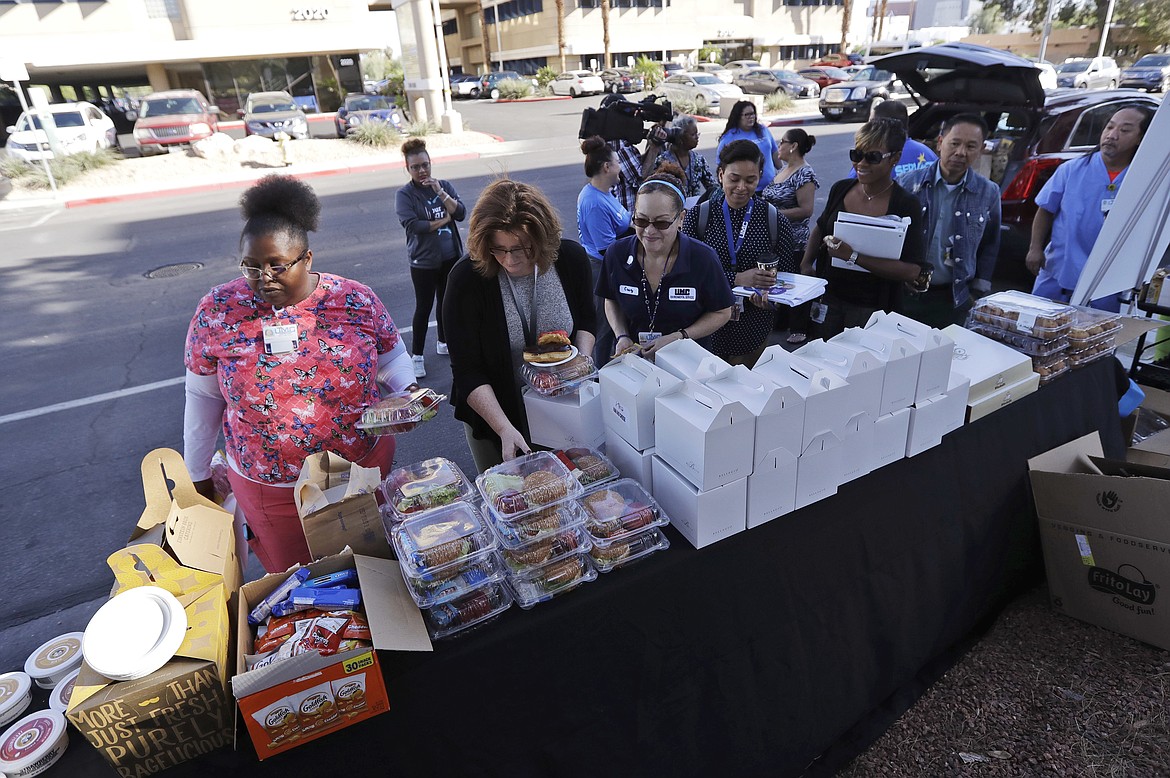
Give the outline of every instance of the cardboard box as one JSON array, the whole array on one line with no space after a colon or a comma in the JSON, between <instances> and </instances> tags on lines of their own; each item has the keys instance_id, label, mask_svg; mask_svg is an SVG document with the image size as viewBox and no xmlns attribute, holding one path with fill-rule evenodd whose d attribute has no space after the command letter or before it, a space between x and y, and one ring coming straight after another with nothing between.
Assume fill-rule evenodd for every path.
<instances>
[{"instance_id":1,"label":"cardboard box","mask_svg":"<svg viewBox=\"0 0 1170 778\"><path fill-rule=\"evenodd\" d=\"M607 428L612 429L637 450L643 451L654 446L654 426L655 398L663 391L679 383L679 379L635 354L628 354L607 364L599 373L603 419Z\"/></svg>"},{"instance_id":2,"label":"cardboard box","mask_svg":"<svg viewBox=\"0 0 1170 778\"><path fill-rule=\"evenodd\" d=\"M918 375L921 364L921 353L903 338L878 329L848 328L828 342L853 350L863 350L874 356L885 365L878 415L884 416L909 407L914 403L917 390Z\"/></svg>"},{"instance_id":3,"label":"cardboard box","mask_svg":"<svg viewBox=\"0 0 1170 778\"><path fill-rule=\"evenodd\" d=\"M1062 613L1170 650L1170 605L1162 600L1170 589L1170 524L1165 520L1170 494L1170 470L1102 460L1099 434L1092 433L1029 460L1029 471L1037 512L1052 607ZM1132 472L1129 478L1117 473Z\"/></svg>"},{"instance_id":4,"label":"cardboard box","mask_svg":"<svg viewBox=\"0 0 1170 778\"><path fill-rule=\"evenodd\" d=\"M742 403L755 418L755 440L753 462L760 463L776 449L784 449L790 452L795 460L801 452L804 422L804 400L792 386L780 386L740 365L722 371L706 381L706 385L727 399Z\"/></svg>"},{"instance_id":5,"label":"cardboard box","mask_svg":"<svg viewBox=\"0 0 1170 778\"><path fill-rule=\"evenodd\" d=\"M792 387L805 403L805 415L800 452L805 451L813 440L823 432L831 431L839 440L844 437L849 419L861 409L849 405L855 396L849 391L848 381L830 371L818 369L810 363L786 351L782 346L777 345L766 348L751 372L782 387Z\"/></svg>"},{"instance_id":6,"label":"cardboard box","mask_svg":"<svg viewBox=\"0 0 1170 778\"><path fill-rule=\"evenodd\" d=\"M751 529L795 510L798 458L790 451L784 448L777 448L756 462L752 474L747 479L747 504L746 527Z\"/></svg>"},{"instance_id":7,"label":"cardboard box","mask_svg":"<svg viewBox=\"0 0 1170 778\"><path fill-rule=\"evenodd\" d=\"M65 715L120 775L147 775L234 743L234 716L227 689L229 673L229 642L232 636L223 576L177 564L160 546L144 543L117 550L106 560L117 578L114 593L145 585L161 587L175 595L184 608L188 622L187 633L174 658L158 670L136 680L113 682L83 663Z\"/></svg>"},{"instance_id":8,"label":"cardboard box","mask_svg":"<svg viewBox=\"0 0 1170 778\"><path fill-rule=\"evenodd\" d=\"M578 390L569 394L555 397L546 397L526 388L522 394L529 427L529 439L531 443L553 449L566 449L576 447L599 448L605 441L605 426L603 422L599 383L590 381L581 385Z\"/></svg>"},{"instance_id":9,"label":"cardboard box","mask_svg":"<svg viewBox=\"0 0 1170 778\"><path fill-rule=\"evenodd\" d=\"M746 529L747 493L747 479L743 478L706 491L700 491L687 479L657 455L652 458L654 489L652 493L675 527L695 548L702 548Z\"/></svg>"},{"instance_id":10,"label":"cardboard box","mask_svg":"<svg viewBox=\"0 0 1170 778\"><path fill-rule=\"evenodd\" d=\"M945 392L949 382L954 343L948 335L943 332L900 314L878 311L873 314L864 328L891 337L900 338L921 355L918 378L915 393L915 403Z\"/></svg>"},{"instance_id":11,"label":"cardboard box","mask_svg":"<svg viewBox=\"0 0 1170 778\"><path fill-rule=\"evenodd\" d=\"M828 343L820 339L813 339L795 351L794 355L806 360L818 368L828 370L845 379L853 396L849 403L854 412L863 411L875 420L880 414L880 410L885 367L883 362L867 350L846 348L838 344Z\"/></svg>"},{"instance_id":12,"label":"cardboard box","mask_svg":"<svg viewBox=\"0 0 1170 778\"><path fill-rule=\"evenodd\" d=\"M127 544L153 544L162 548L182 566L222 576L226 593L233 595L242 584L246 550L241 525L236 523L231 513L197 493L181 455L172 449L160 448L147 453L140 464L146 505Z\"/></svg>"},{"instance_id":13,"label":"cardboard box","mask_svg":"<svg viewBox=\"0 0 1170 778\"><path fill-rule=\"evenodd\" d=\"M874 444L871 471L892 463L906 456L911 410L910 408L903 408L895 412L879 417L874 423Z\"/></svg>"},{"instance_id":14,"label":"cardboard box","mask_svg":"<svg viewBox=\"0 0 1170 778\"><path fill-rule=\"evenodd\" d=\"M947 392L917 403L911 409L906 447L906 457L912 457L941 443L943 436L963 425L966 415L970 379L957 372L951 375Z\"/></svg>"},{"instance_id":15,"label":"cardboard box","mask_svg":"<svg viewBox=\"0 0 1170 778\"><path fill-rule=\"evenodd\" d=\"M798 459L795 504L797 509L836 494L843 477L843 465L841 440L833 432L823 432L816 436Z\"/></svg>"},{"instance_id":16,"label":"cardboard box","mask_svg":"<svg viewBox=\"0 0 1170 778\"><path fill-rule=\"evenodd\" d=\"M755 440L755 417L740 403L731 401L696 381L687 380L661 393L656 399L656 453L701 490L708 490L747 477L752 471Z\"/></svg>"},{"instance_id":17,"label":"cardboard box","mask_svg":"<svg viewBox=\"0 0 1170 778\"><path fill-rule=\"evenodd\" d=\"M358 649L325 656L315 653L299 655L247 672L245 658L254 638L247 621L248 612L301 566L296 566L283 573L273 574L247 584L240 591L237 633L236 674L232 679L232 689L260 760L277 754L388 710L388 699L376 651L372 649ZM397 561L357 555L348 550L307 565L312 577L356 567L363 596L363 608L370 627L375 650L425 651L433 650L420 612L407 591ZM364 691L364 706L356 703L351 691L360 688ZM312 720L311 727L303 725L305 718Z\"/></svg>"},{"instance_id":18,"label":"cardboard box","mask_svg":"<svg viewBox=\"0 0 1170 778\"><path fill-rule=\"evenodd\" d=\"M306 457L294 489L294 499L312 558L317 559L335 554L348 547L358 554L387 558L392 556L381 518L376 496L381 477L379 469L361 467L332 452L323 452Z\"/></svg>"},{"instance_id":19,"label":"cardboard box","mask_svg":"<svg viewBox=\"0 0 1170 778\"><path fill-rule=\"evenodd\" d=\"M970 378L969 403L975 404L992 394L1028 379L1033 372L1031 357L995 340L957 325L950 325L944 331L955 343L952 369Z\"/></svg>"},{"instance_id":20,"label":"cardboard box","mask_svg":"<svg viewBox=\"0 0 1170 778\"><path fill-rule=\"evenodd\" d=\"M841 440L841 463L842 467L840 483L846 483L871 472L876 461L874 418L864 412L858 412L849 419L846 425L845 435Z\"/></svg>"},{"instance_id":21,"label":"cardboard box","mask_svg":"<svg viewBox=\"0 0 1170 778\"><path fill-rule=\"evenodd\" d=\"M1028 376L1013 384L1004 387L978 400L968 400L966 412L966 419L968 423L975 421L1018 400L1035 392L1039 387L1039 375L1031 372Z\"/></svg>"},{"instance_id":22,"label":"cardboard box","mask_svg":"<svg viewBox=\"0 0 1170 778\"><path fill-rule=\"evenodd\" d=\"M656 352L654 362L655 366L668 372L681 380L693 379L701 382L731 367L727 362L712 353L692 339L680 339L664 346Z\"/></svg>"},{"instance_id":23,"label":"cardboard box","mask_svg":"<svg viewBox=\"0 0 1170 778\"><path fill-rule=\"evenodd\" d=\"M610 428L605 427L605 454L617 468L623 477L631 478L640 483L648 492L653 493L652 459L656 449L652 447L643 451L639 451L632 446L623 438Z\"/></svg>"},{"instance_id":24,"label":"cardboard box","mask_svg":"<svg viewBox=\"0 0 1170 778\"><path fill-rule=\"evenodd\" d=\"M1170 430L1165 430L1148 437L1128 449L1126 456L1128 460L1162 467L1170 467ZM1150 386L1141 386L1145 396L1138 410L1122 423L1126 441L1132 441L1137 414L1148 412L1170 418L1170 393Z\"/></svg>"}]
</instances>

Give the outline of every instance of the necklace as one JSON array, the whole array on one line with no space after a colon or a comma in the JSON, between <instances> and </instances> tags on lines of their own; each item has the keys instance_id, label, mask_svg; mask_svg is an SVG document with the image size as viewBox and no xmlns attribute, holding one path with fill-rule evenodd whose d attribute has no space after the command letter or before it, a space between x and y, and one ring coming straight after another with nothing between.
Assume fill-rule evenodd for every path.
<instances>
[{"instance_id":1,"label":"necklace","mask_svg":"<svg viewBox=\"0 0 1170 778\"><path fill-rule=\"evenodd\" d=\"M868 193L864 184L861 184L864 196L866 197L867 201L872 201L872 200L888 191L892 188L894 182L891 180L888 186L879 192L872 195Z\"/></svg>"}]
</instances>

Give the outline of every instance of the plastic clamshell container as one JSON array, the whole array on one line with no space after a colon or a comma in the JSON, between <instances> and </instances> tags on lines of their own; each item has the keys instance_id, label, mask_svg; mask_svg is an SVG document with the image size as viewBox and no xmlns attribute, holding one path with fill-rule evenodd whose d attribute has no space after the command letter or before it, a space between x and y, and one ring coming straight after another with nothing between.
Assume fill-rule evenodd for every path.
<instances>
[{"instance_id":1,"label":"plastic clamshell container","mask_svg":"<svg viewBox=\"0 0 1170 778\"><path fill-rule=\"evenodd\" d=\"M529 609L540 603L572 590L585 583L595 580L599 574L587 554L580 554L530 570L520 575L512 575L508 577L508 583L514 594L516 603L522 608Z\"/></svg>"},{"instance_id":2,"label":"plastic clamshell container","mask_svg":"<svg viewBox=\"0 0 1170 778\"><path fill-rule=\"evenodd\" d=\"M969 319L967 325L968 329L1009 346L1016 350L1033 357L1043 357L1062 352L1069 347L1068 337L1062 335L1048 340L1043 340L1039 338Z\"/></svg>"},{"instance_id":3,"label":"plastic clamshell container","mask_svg":"<svg viewBox=\"0 0 1170 778\"><path fill-rule=\"evenodd\" d=\"M583 492L583 488L556 455L548 451L539 451L510 460L487 470L476 479L476 486L490 512L497 518L513 521L563 500L578 498Z\"/></svg>"},{"instance_id":4,"label":"plastic clamshell container","mask_svg":"<svg viewBox=\"0 0 1170 778\"><path fill-rule=\"evenodd\" d=\"M418 424L429 420L437 414L439 404L447 397L428 389L420 389L410 392L397 392L366 408L355 427L375 436L401 434L413 430Z\"/></svg>"},{"instance_id":5,"label":"plastic clamshell container","mask_svg":"<svg viewBox=\"0 0 1170 778\"><path fill-rule=\"evenodd\" d=\"M1107 338L1112 338L1121 327L1121 319L1120 314L1084 307L1075 307L1074 321L1068 333L1069 346L1071 350L1082 350Z\"/></svg>"},{"instance_id":6,"label":"plastic clamshell container","mask_svg":"<svg viewBox=\"0 0 1170 778\"><path fill-rule=\"evenodd\" d=\"M1033 371L1040 375L1039 382L1042 386L1067 372L1071 369L1066 350L1044 357L1033 357Z\"/></svg>"},{"instance_id":7,"label":"plastic clamshell container","mask_svg":"<svg viewBox=\"0 0 1170 778\"><path fill-rule=\"evenodd\" d=\"M1017 291L1005 291L986 296L977 301L969 314L970 320L994 326L1000 329L1032 336L1042 341L1048 341L1067 333L1072 327L1076 310L1073 306Z\"/></svg>"},{"instance_id":8,"label":"plastic clamshell container","mask_svg":"<svg viewBox=\"0 0 1170 778\"><path fill-rule=\"evenodd\" d=\"M404 573L404 577L408 590L418 606L425 609L457 598L468 592L504 580L506 569L498 554L491 553L470 563L453 566L450 576L440 577L433 577L429 580L412 577Z\"/></svg>"},{"instance_id":9,"label":"plastic clamshell container","mask_svg":"<svg viewBox=\"0 0 1170 778\"><path fill-rule=\"evenodd\" d=\"M1095 361L1104 357L1110 356L1114 353L1115 347L1111 344L1107 344L1103 342L1084 349L1072 351L1071 349L1067 354L1068 360L1070 367L1075 369Z\"/></svg>"},{"instance_id":10,"label":"plastic clamshell container","mask_svg":"<svg viewBox=\"0 0 1170 778\"><path fill-rule=\"evenodd\" d=\"M629 538L652 527L664 526L669 521L659 508L658 504L639 483L630 479L622 479L591 491L579 500L586 513L585 527L595 546L606 546Z\"/></svg>"},{"instance_id":11,"label":"plastic clamshell container","mask_svg":"<svg viewBox=\"0 0 1170 778\"><path fill-rule=\"evenodd\" d=\"M560 396L574 392L585 382L596 378L598 371L591 358L586 355L580 354L562 365L547 367L525 362L521 367L521 374L528 386L535 392L543 396L550 397Z\"/></svg>"},{"instance_id":12,"label":"plastic clamshell container","mask_svg":"<svg viewBox=\"0 0 1170 778\"><path fill-rule=\"evenodd\" d=\"M422 610L425 624L432 639L440 639L450 637L495 617L511 606L513 602L512 592L502 583L495 583L467 593L455 599Z\"/></svg>"},{"instance_id":13,"label":"plastic clamshell container","mask_svg":"<svg viewBox=\"0 0 1170 778\"><path fill-rule=\"evenodd\" d=\"M656 552L669 548L669 541L659 528L656 527L621 541L605 546L594 546L590 551L590 557L599 572L606 573L636 561Z\"/></svg>"},{"instance_id":14,"label":"plastic clamshell container","mask_svg":"<svg viewBox=\"0 0 1170 778\"><path fill-rule=\"evenodd\" d=\"M473 486L456 463L442 457L436 457L392 471L380 486L391 520L396 522L421 515L425 512L459 501L466 501L473 493Z\"/></svg>"},{"instance_id":15,"label":"plastic clamshell container","mask_svg":"<svg viewBox=\"0 0 1170 778\"><path fill-rule=\"evenodd\" d=\"M64 716L59 712L49 709L42 709L21 718L0 735L0 774L12 778L29 778L46 772L61 758L68 746L68 726Z\"/></svg>"},{"instance_id":16,"label":"plastic clamshell container","mask_svg":"<svg viewBox=\"0 0 1170 778\"><path fill-rule=\"evenodd\" d=\"M449 577L466 564L485 557L498 547L495 537L477 509L468 503L458 502L396 525L390 533L390 540L405 575L430 581Z\"/></svg>"},{"instance_id":17,"label":"plastic clamshell container","mask_svg":"<svg viewBox=\"0 0 1170 778\"><path fill-rule=\"evenodd\" d=\"M6 726L21 716L31 703L32 679L26 673L17 671L0 675L0 727Z\"/></svg>"},{"instance_id":18,"label":"plastic clamshell container","mask_svg":"<svg viewBox=\"0 0 1170 778\"><path fill-rule=\"evenodd\" d=\"M582 485L587 490L600 484L615 480L621 476L618 469L609 458L594 449L583 447L576 447L565 450L554 452L569 469L572 474Z\"/></svg>"},{"instance_id":19,"label":"plastic clamshell container","mask_svg":"<svg viewBox=\"0 0 1170 778\"><path fill-rule=\"evenodd\" d=\"M489 522L501 546L510 549L518 549L537 540L548 537L570 528L582 526L586 519L586 514L580 506L570 501L545 508L515 520L503 520L490 515Z\"/></svg>"},{"instance_id":20,"label":"plastic clamshell container","mask_svg":"<svg viewBox=\"0 0 1170 778\"><path fill-rule=\"evenodd\" d=\"M501 556L510 573L515 574L522 574L534 568L553 563L573 555L588 551L591 546L590 540L582 525L578 525L537 540L514 549L503 547L500 551Z\"/></svg>"}]
</instances>

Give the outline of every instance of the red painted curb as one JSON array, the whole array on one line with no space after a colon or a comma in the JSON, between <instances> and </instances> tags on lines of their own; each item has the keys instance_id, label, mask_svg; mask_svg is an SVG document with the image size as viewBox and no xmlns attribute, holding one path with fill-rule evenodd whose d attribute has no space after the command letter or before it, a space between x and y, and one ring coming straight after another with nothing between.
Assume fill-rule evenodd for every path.
<instances>
[{"instance_id":1,"label":"red painted curb","mask_svg":"<svg viewBox=\"0 0 1170 778\"><path fill-rule=\"evenodd\" d=\"M789 119L775 119L768 123L768 127L791 126L798 126L812 123L822 120L821 115L814 116L808 116Z\"/></svg>"},{"instance_id":2,"label":"red painted curb","mask_svg":"<svg viewBox=\"0 0 1170 778\"><path fill-rule=\"evenodd\" d=\"M528 102L551 101L571 100L575 98L569 96L553 96L530 97L515 99L508 99L502 98L494 100L495 103L511 103Z\"/></svg>"}]
</instances>

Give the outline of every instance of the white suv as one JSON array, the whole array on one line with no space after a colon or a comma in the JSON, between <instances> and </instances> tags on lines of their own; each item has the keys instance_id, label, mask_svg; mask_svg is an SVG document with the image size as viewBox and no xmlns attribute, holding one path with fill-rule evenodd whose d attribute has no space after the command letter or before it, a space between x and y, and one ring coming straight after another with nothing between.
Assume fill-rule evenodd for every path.
<instances>
[{"instance_id":1,"label":"white suv","mask_svg":"<svg viewBox=\"0 0 1170 778\"><path fill-rule=\"evenodd\" d=\"M1120 69L1114 60L1108 57L1097 57L1089 58L1076 57L1067 59L1057 67L1057 87L1088 89L1115 89L1120 81Z\"/></svg>"}]
</instances>

